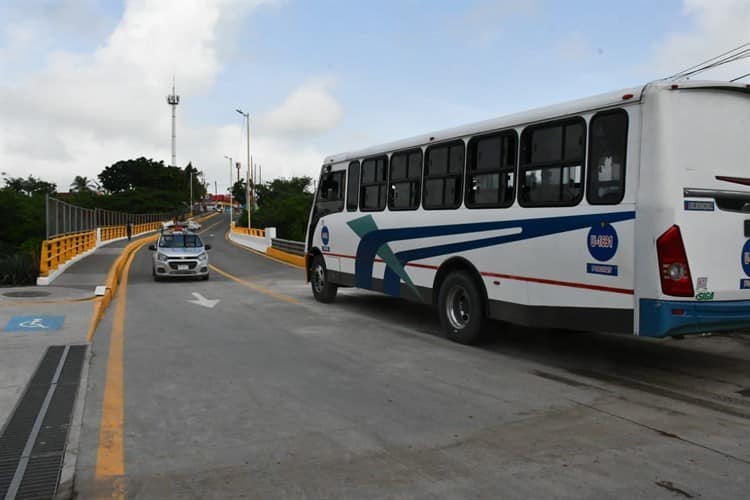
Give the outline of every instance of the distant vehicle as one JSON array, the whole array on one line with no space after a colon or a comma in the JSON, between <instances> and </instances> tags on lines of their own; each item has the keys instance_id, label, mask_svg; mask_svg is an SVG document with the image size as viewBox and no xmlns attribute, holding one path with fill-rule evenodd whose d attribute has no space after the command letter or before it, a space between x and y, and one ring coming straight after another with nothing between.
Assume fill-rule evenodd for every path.
<instances>
[{"instance_id":1,"label":"distant vehicle","mask_svg":"<svg viewBox=\"0 0 750 500\"><path fill-rule=\"evenodd\" d=\"M306 243L308 277L315 298L323 302L333 301L339 286L354 286L435 305L447 337L466 344L476 340L485 317L531 326L614 332L656 337L750 327L750 121L750 86L743 83L685 81L659 82L326 158L309 220Z\"/></svg>"},{"instance_id":2,"label":"distant vehicle","mask_svg":"<svg viewBox=\"0 0 750 500\"><path fill-rule=\"evenodd\" d=\"M198 223L191 220L185 221L171 221L163 222L162 231L169 230L183 230L196 231L200 230L202 226Z\"/></svg>"},{"instance_id":3,"label":"distant vehicle","mask_svg":"<svg viewBox=\"0 0 750 500\"><path fill-rule=\"evenodd\" d=\"M152 259L152 277L157 281L169 277L197 277L205 280L209 280L208 253L212 245L204 244L199 235L189 231L167 230L162 232L156 245L152 245L148 248L153 252Z\"/></svg>"}]
</instances>

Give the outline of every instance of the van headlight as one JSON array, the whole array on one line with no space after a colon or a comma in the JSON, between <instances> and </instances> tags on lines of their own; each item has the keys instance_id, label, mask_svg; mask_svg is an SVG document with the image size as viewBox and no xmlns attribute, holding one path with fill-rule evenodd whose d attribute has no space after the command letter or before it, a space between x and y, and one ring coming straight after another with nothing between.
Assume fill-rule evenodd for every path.
<instances>
[{"instance_id":1,"label":"van headlight","mask_svg":"<svg viewBox=\"0 0 750 500\"><path fill-rule=\"evenodd\" d=\"M205 252L202 253L198 255L198 259L201 261L206 261L208 257L207 253Z\"/></svg>"},{"instance_id":2,"label":"van headlight","mask_svg":"<svg viewBox=\"0 0 750 500\"><path fill-rule=\"evenodd\" d=\"M160 253L157 253L157 260L162 261L160 262L165 262L168 260L168 256L164 254Z\"/></svg>"}]
</instances>

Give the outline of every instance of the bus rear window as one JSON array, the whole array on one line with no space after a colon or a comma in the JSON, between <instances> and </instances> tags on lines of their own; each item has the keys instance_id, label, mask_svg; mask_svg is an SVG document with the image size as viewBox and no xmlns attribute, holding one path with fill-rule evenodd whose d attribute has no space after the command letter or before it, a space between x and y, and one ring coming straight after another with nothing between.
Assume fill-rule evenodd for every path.
<instances>
[{"instance_id":1,"label":"bus rear window","mask_svg":"<svg viewBox=\"0 0 750 500\"><path fill-rule=\"evenodd\" d=\"M623 109L599 113L594 116L590 122L589 173L587 192L587 199L590 204L618 204L624 196L625 180L625 165L627 142L628 116Z\"/></svg>"}]
</instances>

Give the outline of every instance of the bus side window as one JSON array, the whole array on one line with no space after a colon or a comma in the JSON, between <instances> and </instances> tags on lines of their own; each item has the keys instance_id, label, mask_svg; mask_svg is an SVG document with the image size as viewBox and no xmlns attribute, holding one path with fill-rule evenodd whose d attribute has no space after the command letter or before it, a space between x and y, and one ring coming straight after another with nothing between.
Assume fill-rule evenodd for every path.
<instances>
[{"instance_id":1,"label":"bus side window","mask_svg":"<svg viewBox=\"0 0 750 500\"><path fill-rule=\"evenodd\" d=\"M384 210L386 203L387 191L387 156L367 159L362 162L361 177L360 200L360 211L379 211Z\"/></svg>"},{"instance_id":2,"label":"bus side window","mask_svg":"<svg viewBox=\"0 0 750 500\"><path fill-rule=\"evenodd\" d=\"M462 201L465 146L463 141L458 141L447 144L442 144L428 148L425 158L423 188L423 208L428 209L454 209L459 207Z\"/></svg>"},{"instance_id":3,"label":"bus side window","mask_svg":"<svg viewBox=\"0 0 750 500\"><path fill-rule=\"evenodd\" d=\"M360 165L358 161L354 161L349 164L348 171L347 200L346 204L347 206L347 211L356 211L358 207L359 181L360 175Z\"/></svg>"},{"instance_id":4,"label":"bus side window","mask_svg":"<svg viewBox=\"0 0 750 500\"><path fill-rule=\"evenodd\" d=\"M595 115L590 122L589 175L587 191L587 199L590 204L618 204L624 198L625 182L625 165L627 144L628 118L627 112L621 109L602 112Z\"/></svg>"},{"instance_id":5,"label":"bus side window","mask_svg":"<svg viewBox=\"0 0 750 500\"><path fill-rule=\"evenodd\" d=\"M514 202L515 171L517 152L517 137L515 131L475 137L469 142L468 150L466 192L465 204L468 208L488 208L509 207Z\"/></svg>"},{"instance_id":6,"label":"bus side window","mask_svg":"<svg viewBox=\"0 0 750 500\"><path fill-rule=\"evenodd\" d=\"M586 134L585 123L581 117L561 122L528 127L523 132L521 142L521 156L519 172L519 203L523 206L572 206L579 203L583 194L583 171Z\"/></svg>"},{"instance_id":7,"label":"bus side window","mask_svg":"<svg viewBox=\"0 0 750 500\"><path fill-rule=\"evenodd\" d=\"M390 195L388 201L389 210L414 210L420 205L422 164L422 151L418 148L417 150L395 153L391 156L390 171Z\"/></svg>"},{"instance_id":8,"label":"bus side window","mask_svg":"<svg viewBox=\"0 0 750 500\"><path fill-rule=\"evenodd\" d=\"M316 204L317 212L321 214L328 214L342 211L344 207L344 192L345 172L342 170L324 173L319 183L318 194Z\"/></svg>"}]
</instances>

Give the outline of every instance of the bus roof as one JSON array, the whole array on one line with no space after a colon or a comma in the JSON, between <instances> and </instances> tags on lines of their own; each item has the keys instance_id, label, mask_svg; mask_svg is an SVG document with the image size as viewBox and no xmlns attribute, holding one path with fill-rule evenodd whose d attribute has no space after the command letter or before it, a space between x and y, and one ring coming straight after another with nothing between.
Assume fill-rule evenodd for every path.
<instances>
[{"instance_id":1,"label":"bus roof","mask_svg":"<svg viewBox=\"0 0 750 500\"><path fill-rule=\"evenodd\" d=\"M406 149L485 132L534 123L540 121L620 105L624 105L639 102L647 88L656 90L671 89L674 84L682 88L713 88L728 87L747 91L750 86L744 83L733 83L722 81L681 81L677 82L661 80L639 87L634 87L544 107L429 133L423 134L406 139L387 143L376 146L329 156L324 161L325 165Z\"/></svg>"}]
</instances>

